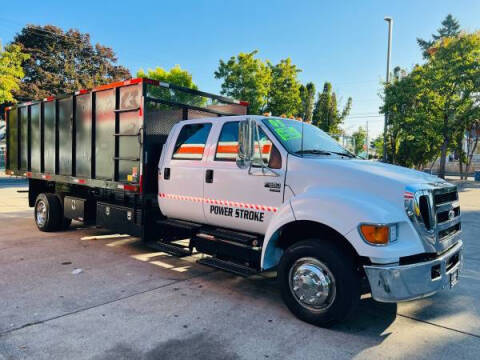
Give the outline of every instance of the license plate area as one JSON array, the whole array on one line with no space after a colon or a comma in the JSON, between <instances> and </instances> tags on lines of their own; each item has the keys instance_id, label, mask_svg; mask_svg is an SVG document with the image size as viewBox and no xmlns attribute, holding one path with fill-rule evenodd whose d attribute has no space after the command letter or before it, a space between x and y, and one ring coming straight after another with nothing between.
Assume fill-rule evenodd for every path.
<instances>
[{"instance_id":1,"label":"license plate area","mask_svg":"<svg viewBox=\"0 0 480 360\"><path fill-rule=\"evenodd\" d=\"M456 269L456 270L449 274L450 280L450 288L452 288L458 283L459 277L459 269Z\"/></svg>"}]
</instances>

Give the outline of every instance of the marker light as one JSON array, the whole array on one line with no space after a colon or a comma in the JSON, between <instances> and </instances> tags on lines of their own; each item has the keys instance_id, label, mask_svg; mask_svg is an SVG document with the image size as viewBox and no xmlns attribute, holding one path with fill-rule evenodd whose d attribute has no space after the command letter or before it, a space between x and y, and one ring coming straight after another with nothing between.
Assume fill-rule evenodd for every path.
<instances>
[{"instance_id":1,"label":"marker light","mask_svg":"<svg viewBox=\"0 0 480 360\"><path fill-rule=\"evenodd\" d=\"M396 240L397 235L396 232L396 225L391 226L387 225L380 225L362 224L359 228L362 236L364 240L370 244L375 245L385 245Z\"/></svg>"}]
</instances>

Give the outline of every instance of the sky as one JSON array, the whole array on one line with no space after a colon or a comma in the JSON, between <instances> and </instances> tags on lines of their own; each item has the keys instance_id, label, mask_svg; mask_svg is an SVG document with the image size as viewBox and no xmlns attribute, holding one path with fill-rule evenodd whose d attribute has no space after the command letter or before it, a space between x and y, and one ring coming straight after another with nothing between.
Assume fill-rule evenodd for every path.
<instances>
[{"instance_id":1,"label":"sky","mask_svg":"<svg viewBox=\"0 0 480 360\"><path fill-rule=\"evenodd\" d=\"M325 81L329 81L343 105L350 96L353 100L351 113L343 126L348 134L368 123L370 139L383 130L383 117L379 114L381 82L385 80L388 28L384 16L393 17L393 33L391 67L400 66L407 69L422 61L421 53L416 43L416 37L429 39L449 12L457 18L464 30L473 31L480 29L480 1L468 0L339 1L301 0L297 1L251 0L240 1L214 0L136 1L55 1L45 0L41 2L25 0L19 2L1 0L0 27L0 38L3 44L9 43L25 24L55 25L65 29L74 28L90 34L93 41L112 47L117 55L119 64L126 66L135 75L138 70L159 67L169 69L177 64L192 73L194 81L202 91L219 93L221 81L214 78L214 72L218 67L219 59L225 60L241 52L259 51L258 57L275 63L289 56L302 71L298 78L304 83L312 81L320 91Z\"/></svg>"}]
</instances>

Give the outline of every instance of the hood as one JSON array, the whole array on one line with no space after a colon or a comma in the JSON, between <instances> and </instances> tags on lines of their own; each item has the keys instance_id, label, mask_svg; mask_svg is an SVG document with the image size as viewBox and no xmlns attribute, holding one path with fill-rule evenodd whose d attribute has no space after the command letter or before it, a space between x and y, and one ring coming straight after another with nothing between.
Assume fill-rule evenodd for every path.
<instances>
[{"instance_id":1,"label":"hood","mask_svg":"<svg viewBox=\"0 0 480 360\"><path fill-rule=\"evenodd\" d=\"M287 183L296 194L301 193L311 187L336 188L346 188L350 190L356 189L363 192L372 192L385 198L392 197L397 199L400 195L403 199L403 193L407 188L411 191L429 188L440 185L444 186L449 184L437 176L399 166L366 160L313 157L300 157L290 156L288 164Z\"/></svg>"},{"instance_id":2,"label":"hood","mask_svg":"<svg viewBox=\"0 0 480 360\"><path fill-rule=\"evenodd\" d=\"M399 166L373 161L352 159L354 160L334 160L331 164L346 171L347 171L380 177L393 181L407 185L416 184L432 184L446 181L436 176L431 175L427 173Z\"/></svg>"}]
</instances>

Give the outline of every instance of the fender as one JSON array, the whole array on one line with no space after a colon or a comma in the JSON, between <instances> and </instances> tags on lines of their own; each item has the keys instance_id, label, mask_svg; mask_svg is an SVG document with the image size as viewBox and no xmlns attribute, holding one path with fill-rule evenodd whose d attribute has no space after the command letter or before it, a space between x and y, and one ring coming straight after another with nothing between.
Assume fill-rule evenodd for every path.
<instances>
[{"instance_id":1,"label":"fender","mask_svg":"<svg viewBox=\"0 0 480 360\"><path fill-rule=\"evenodd\" d=\"M360 192L344 188L329 189L311 188L306 192L295 196L281 208L277 216L273 219L266 232L262 251L261 266L264 271L278 264L283 251L276 246L282 227L293 222L305 220L314 222L328 226L344 236L351 244L358 255L375 258L396 259L401 255L419 253L424 251L420 240L403 209L403 198L398 199L401 206L387 201L371 193ZM398 240L386 246L375 246L367 244L360 236L357 229L360 223L376 223L381 224L398 223Z\"/></svg>"}]
</instances>

